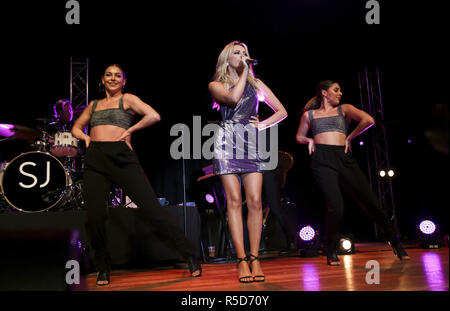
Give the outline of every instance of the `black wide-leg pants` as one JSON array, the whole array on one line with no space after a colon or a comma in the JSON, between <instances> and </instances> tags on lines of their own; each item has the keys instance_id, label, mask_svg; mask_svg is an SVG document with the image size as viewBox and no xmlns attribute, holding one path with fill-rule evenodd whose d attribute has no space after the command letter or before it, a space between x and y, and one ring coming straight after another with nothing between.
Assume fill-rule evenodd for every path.
<instances>
[{"instance_id":1,"label":"black wide-leg pants","mask_svg":"<svg viewBox=\"0 0 450 311\"><path fill-rule=\"evenodd\" d=\"M382 230L385 238L389 241L396 239L396 232L394 226L382 208L377 196L372 191L367 179L360 169L356 161L352 156L351 151L345 152L345 147L332 145L316 144L316 151L312 154L311 165L313 175L317 183L327 202L328 211L326 217L326 243L329 251L336 250L338 241L337 241L342 225L345 206L341 191L340 184L346 189L357 202L360 207L365 211Z\"/></svg>"},{"instance_id":2,"label":"black wide-leg pants","mask_svg":"<svg viewBox=\"0 0 450 311\"><path fill-rule=\"evenodd\" d=\"M194 249L192 245L185 237L183 232L173 218L159 203L153 189L140 165L136 153L129 148L124 141L118 142L91 142L85 156L84 190L87 207L86 232L90 243L95 253L95 264L99 270L109 269L111 260L106 241L107 200L111 186L111 182L124 190L127 195L138 207L138 213L141 220L148 222L157 237L185 259L194 255Z\"/></svg>"}]
</instances>

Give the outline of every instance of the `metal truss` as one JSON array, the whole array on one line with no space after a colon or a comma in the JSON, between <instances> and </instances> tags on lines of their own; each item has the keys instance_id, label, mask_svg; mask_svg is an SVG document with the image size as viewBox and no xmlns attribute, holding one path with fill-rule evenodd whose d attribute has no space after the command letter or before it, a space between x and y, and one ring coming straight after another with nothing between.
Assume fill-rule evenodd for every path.
<instances>
[{"instance_id":1,"label":"metal truss","mask_svg":"<svg viewBox=\"0 0 450 311\"><path fill-rule=\"evenodd\" d=\"M375 120L375 125L370 130L371 134L372 144L368 144L367 158L368 176L370 184L375 193L378 194L378 198L383 208L390 218L398 231L395 209L395 204L392 180L388 179L383 180L378 177L378 170L391 168L388 145L386 124L384 115L379 68L377 67L374 72L369 71L366 66L363 72L358 72L358 77L362 110L370 114ZM378 239L378 231L375 225L375 234Z\"/></svg>"},{"instance_id":2,"label":"metal truss","mask_svg":"<svg viewBox=\"0 0 450 311\"><path fill-rule=\"evenodd\" d=\"M70 101L74 110L78 110L83 108L88 105L88 95L89 91L88 84L88 80L89 62L87 58L80 61L76 61L72 56L70 59Z\"/></svg>"}]
</instances>

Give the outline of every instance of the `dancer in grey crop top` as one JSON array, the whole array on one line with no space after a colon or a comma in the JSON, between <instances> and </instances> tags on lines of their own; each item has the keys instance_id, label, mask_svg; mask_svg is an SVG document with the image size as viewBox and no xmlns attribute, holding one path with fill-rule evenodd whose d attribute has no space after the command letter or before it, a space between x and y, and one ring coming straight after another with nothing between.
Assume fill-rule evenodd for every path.
<instances>
[{"instance_id":1,"label":"dancer in grey crop top","mask_svg":"<svg viewBox=\"0 0 450 311\"><path fill-rule=\"evenodd\" d=\"M342 108L339 104L338 109L338 115L334 116L315 118L313 118L313 110L308 110L308 116L310 121L312 134L313 137L320 133L329 132L340 132L346 135L347 131L347 121L344 116L342 112Z\"/></svg>"},{"instance_id":2,"label":"dancer in grey crop top","mask_svg":"<svg viewBox=\"0 0 450 311\"><path fill-rule=\"evenodd\" d=\"M112 108L100 110L95 111L98 104L98 100L95 100L91 111L91 120L90 124L92 128L99 125L114 125L126 129L130 129L134 116L134 114L130 111L124 110L123 105L123 94L119 101L119 108Z\"/></svg>"},{"instance_id":3,"label":"dancer in grey crop top","mask_svg":"<svg viewBox=\"0 0 450 311\"><path fill-rule=\"evenodd\" d=\"M401 245L395 228L382 208L378 198L373 192L365 176L361 171L351 152L351 140L373 125L375 120L368 114L349 104L339 105L342 94L339 84L330 80L319 82L316 91L316 96L311 99L305 107L296 136L297 142L301 144L307 144L311 158L311 165L312 173L316 182L327 202L328 211L326 217L326 235L325 240L327 264L334 266L340 265L340 261L337 255L340 231L343 221L345 204L339 185L344 184L346 189L356 198L360 206L373 220L382 231L397 257L402 261L410 258ZM358 121L356 128L347 136L346 119ZM327 116L321 117L314 116L313 110ZM313 138L305 137L311 128Z\"/></svg>"},{"instance_id":4,"label":"dancer in grey crop top","mask_svg":"<svg viewBox=\"0 0 450 311\"><path fill-rule=\"evenodd\" d=\"M136 131L152 125L160 120L159 114L151 107L134 95L129 93L123 94L123 88L126 82L125 74L119 65L114 64L107 67L102 77L102 84L105 90L105 99L101 101L91 101L77 120L72 129L72 134L77 138L85 142L87 149L84 160L84 170L83 174L85 201L87 213L86 230L90 245L95 255L95 265L99 272L97 278L96 285L101 286L110 285L111 257L107 243L106 224L107 215L106 200L112 183L123 189L131 199L138 207L139 217L151 225L159 238L186 260L192 276L197 277L202 273L201 266L196 256L194 247L186 238L183 232L175 222L171 221L167 211L160 206L155 193L148 180L131 145L131 134ZM142 118L136 124L132 125L134 113L141 114ZM84 134L82 130L90 121L91 127L89 135Z\"/></svg>"}]
</instances>

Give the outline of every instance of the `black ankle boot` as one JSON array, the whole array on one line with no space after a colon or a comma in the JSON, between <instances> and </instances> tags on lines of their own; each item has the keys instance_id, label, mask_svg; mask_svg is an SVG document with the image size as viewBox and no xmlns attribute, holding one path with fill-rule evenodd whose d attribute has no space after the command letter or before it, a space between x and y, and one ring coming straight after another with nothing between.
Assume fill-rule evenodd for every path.
<instances>
[{"instance_id":1,"label":"black ankle boot","mask_svg":"<svg viewBox=\"0 0 450 311\"><path fill-rule=\"evenodd\" d=\"M398 239L394 239L387 242L391 246L393 250L395 255L401 260L409 260L410 258Z\"/></svg>"},{"instance_id":2,"label":"black ankle boot","mask_svg":"<svg viewBox=\"0 0 450 311\"><path fill-rule=\"evenodd\" d=\"M200 277L202 273L202 268L197 258L193 256L190 256L187 260L187 262L190 272L193 277ZM195 271L199 271L200 273L197 275L192 275Z\"/></svg>"}]
</instances>

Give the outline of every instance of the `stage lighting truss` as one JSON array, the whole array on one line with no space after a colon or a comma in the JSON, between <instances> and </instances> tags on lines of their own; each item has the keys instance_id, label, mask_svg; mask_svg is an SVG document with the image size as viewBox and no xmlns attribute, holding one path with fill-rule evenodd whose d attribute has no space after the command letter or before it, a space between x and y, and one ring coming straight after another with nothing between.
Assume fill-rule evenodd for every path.
<instances>
[{"instance_id":1,"label":"stage lighting truss","mask_svg":"<svg viewBox=\"0 0 450 311\"><path fill-rule=\"evenodd\" d=\"M428 220L423 220L416 226L416 230L420 243L421 247L427 249L438 249L440 245L440 232L439 227L434 221L426 219Z\"/></svg>"}]
</instances>

